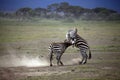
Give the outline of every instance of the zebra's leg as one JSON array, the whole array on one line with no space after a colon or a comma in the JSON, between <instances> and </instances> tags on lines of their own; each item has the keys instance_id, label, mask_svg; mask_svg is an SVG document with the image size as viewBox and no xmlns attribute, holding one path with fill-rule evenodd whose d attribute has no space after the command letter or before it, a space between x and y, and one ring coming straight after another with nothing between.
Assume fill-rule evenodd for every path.
<instances>
[{"instance_id":1,"label":"zebra's leg","mask_svg":"<svg viewBox=\"0 0 120 80\"><path fill-rule=\"evenodd\" d=\"M64 65L62 61L60 59L60 63L62 67Z\"/></svg>"},{"instance_id":2,"label":"zebra's leg","mask_svg":"<svg viewBox=\"0 0 120 80\"><path fill-rule=\"evenodd\" d=\"M84 57L84 60L82 64L88 63L87 62L88 56L86 52L87 52L87 49L84 49L83 53Z\"/></svg>"},{"instance_id":3,"label":"zebra's leg","mask_svg":"<svg viewBox=\"0 0 120 80\"><path fill-rule=\"evenodd\" d=\"M87 62L87 57L88 57L85 51L84 56L84 60L82 64L88 63Z\"/></svg>"},{"instance_id":4,"label":"zebra's leg","mask_svg":"<svg viewBox=\"0 0 120 80\"><path fill-rule=\"evenodd\" d=\"M61 58L62 54L60 56L60 63L62 67L64 65L62 61L61 62Z\"/></svg>"},{"instance_id":5,"label":"zebra's leg","mask_svg":"<svg viewBox=\"0 0 120 80\"><path fill-rule=\"evenodd\" d=\"M82 64L84 60L84 56L81 51L82 56L82 60L78 63L81 64Z\"/></svg>"},{"instance_id":6,"label":"zebra's leg","mask_svg":"<svg viewBox=\"0 0 120 80\"><path fill-rule=\"evenodd\" d=\"M85 64L87 60L87 56L85 50L83 49L80 50L82 57L82 61L78 63L81 64Z\"/></svg>"},{"instance_id":7,"label":"zebra's leg","mask_svg":"<svg viewBox=\"0 0 120 80\"><path fill-rule=\"evenodd\" d=\"M54 53L50 52L50 66L52 66L53 54Z\"/></svg>"},{"instance_id":8,"label":"zebra's leg","mask_svg":"<svg viewBox=\"0 0 120 80\"><path fill-rule=\"evenodd\" d=\"M57 65L59 65L59 62L62 66L64 64L62 63L61 58L62 54L60 53L58 53L56 58L57 60Z\"/></svg>"},{"instance_id":9,"label":"zebra's leg","mask_svg":"<svg viewBox=\"0 0 120 80\"><path fill-rule=\"evenodd\" d=\"M59 60L59 56L56 57L57 63L58 66L60 61Z\"/></svg>"}]
</instances>

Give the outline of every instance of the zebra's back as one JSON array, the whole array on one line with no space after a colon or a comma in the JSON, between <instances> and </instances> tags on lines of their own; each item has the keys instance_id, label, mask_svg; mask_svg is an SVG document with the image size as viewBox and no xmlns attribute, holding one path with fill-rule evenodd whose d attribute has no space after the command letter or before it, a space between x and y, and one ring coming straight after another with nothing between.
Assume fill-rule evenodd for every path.
<instances>
[{"instance_id":1,"label":"zebra's back","mask_svg":"<svg viewBox=\"0 0 120 80\"><path fill-rule=\"evenodd\" d=\"M88 49L89 47L89 46L86 40L81 37L78 35L76 37L75 46L80 49Z\"/></svg>"},{"instance_id":2,"label":"zebra's back","mask_svg":"<svg viewBox=\"0 0 120 80\"><path fill-rule=\"evenodd\" d=\"M53 52L54 53L63 53L65 48L64 43L51 43L49 47L49 50Z\"/></svg>"}]
</instances>

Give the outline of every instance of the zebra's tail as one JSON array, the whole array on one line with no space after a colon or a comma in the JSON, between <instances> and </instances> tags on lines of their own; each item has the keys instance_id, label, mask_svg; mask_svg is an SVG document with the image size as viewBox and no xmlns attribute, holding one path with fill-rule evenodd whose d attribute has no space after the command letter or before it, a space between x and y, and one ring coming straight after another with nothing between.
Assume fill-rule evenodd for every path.
<instances>
[{"instance_id":1,"label":"zebra's tail","mask_svg":"<svg viewBox=\"0 0 120 80\"><path fill-rule=\"evenodd\" d=\"M91 54L91 50L89 48L89 54L88 59L91 59L92 55Z\"/></svg>"}]
</instances>

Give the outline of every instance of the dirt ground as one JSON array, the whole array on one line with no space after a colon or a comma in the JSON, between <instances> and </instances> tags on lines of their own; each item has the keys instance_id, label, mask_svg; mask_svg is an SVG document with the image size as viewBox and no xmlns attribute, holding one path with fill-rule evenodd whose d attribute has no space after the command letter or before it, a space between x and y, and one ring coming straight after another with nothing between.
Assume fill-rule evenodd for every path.
<instances>
[{"instance_id":1,"label":"dirt ground","mask_svg":"<svg viewBox=\"0 0 120 80\"><path fill-rule=\"evenodd\" d=\"M88 60L88 63L87 63L83 65L78 65L78 61L80 60L77 53L71 54L66 53L66 54L63 55L62 60L64 62L64 66L57 66L56 63L55 59L54 61L54 66L52 67L48 66L36 67L27 67L23 66L15 67L1 67L0 70L0 80L77 80L86 79L90 79L92 80L97 79L102 80L100 79L107 80L116 80L120 79L120 64L120 60L119 56L120 56L119 52L110 52L96 51L92 51L92 59Z\"/></svg>"},{"instance_id":2,"label":"dirt ground","mask_svg":"<svg viewBox=\"0 0 120 80\"><path fill-rule=\"evenodd\" d=\"M1 21L0 30L0 80L89 80L120 80L120 44L119 46L120 40L120 33L119 35L120 27L120 21L82 21L80 20L73 23L64 23L60 21L43 19L37 22L28 22L30 21L21 22L14 20ZM77 64L79 63L77 62L81 60L81 55L80 55L78 50L74 48L71 47L67 49L62 57L62 60L64 64L64 66L57 66L56 64L56 60L53 61L54 65L53 68L49 66L49 57L48 47L51 42L62 41L65 39L65 35L68 30L73 28L76 24L78 24L77 29L78 27L78 32L83 38L87 40L90 46L92 54L92 59L88 60L87 64L81 65Z\"/></svg>"}]
</instances>

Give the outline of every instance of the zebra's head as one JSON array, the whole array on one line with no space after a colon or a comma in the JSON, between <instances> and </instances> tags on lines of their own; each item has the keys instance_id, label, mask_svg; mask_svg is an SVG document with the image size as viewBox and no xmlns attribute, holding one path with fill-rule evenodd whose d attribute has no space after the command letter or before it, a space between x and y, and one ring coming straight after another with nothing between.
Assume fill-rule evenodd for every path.
<instances>
[{"instance_id":1,"label":"zebra's head","mask_svg":"<svg viewBox=\"0 0 120 80\"><path fill-rule=\"evenodd\" d=\"M68 30L68 32L66 34L66 39L72 43L73 45L75 43L76 39L77 32L77 28L76 28L72 30Z\"/></svg>"}]
</instances>

